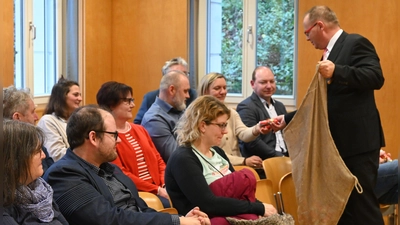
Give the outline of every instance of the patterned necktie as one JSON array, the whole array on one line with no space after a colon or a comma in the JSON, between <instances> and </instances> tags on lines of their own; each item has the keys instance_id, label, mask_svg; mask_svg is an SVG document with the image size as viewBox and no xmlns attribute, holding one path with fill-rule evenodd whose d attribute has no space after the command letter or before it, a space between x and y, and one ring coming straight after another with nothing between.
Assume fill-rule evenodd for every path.
<instances>
[{"instance_id":1,"label":"patterned necktie","mask_svg":"<svg viewBox=\"0 0 400 225\"><path fill-rule=\"evenodd\" d=\"M322 60L326 60L327 58L328 49L326 48L325 48L323 53Z\"/></svg>"}]
</instances>

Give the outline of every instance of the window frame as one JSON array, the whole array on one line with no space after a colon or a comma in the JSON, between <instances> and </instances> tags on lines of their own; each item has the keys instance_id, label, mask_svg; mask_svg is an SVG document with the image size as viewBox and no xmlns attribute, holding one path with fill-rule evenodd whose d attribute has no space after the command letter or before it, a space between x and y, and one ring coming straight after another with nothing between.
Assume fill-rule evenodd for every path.
<instances>
[{"instance_id":1,"label":"window frame","mask_svg":"<svg viewBox=\"0 0 400 225\"><path fill-rule=\"evenodd\" d=\"M35 95L34 84L34 50L33 46L34 40L34 31L31 29L30 24L33 20L34 10L33 4L33 0L20 0L23 8L23 14L21 19L22 21L22 39L21 37L22 45L22 50L24 55L22 57L22 64L23 76L24 83L23 88L29 88L35 104L41 107L46 105L49 99L51 93L43 95ZM56 0L55 12L56 16L56 38L55 36L57 52L56 53L56 75L55 83L60 78L63 73L63 57L64 59L63 50L64 41L63 30L64 28L63 17L65 9L65 0ZM14 72L15 76L14 85L16 86L17 75L16 71Z\"/></svg>"},{"instance_id":2,"label":"window frame","mask_svg":"<svg viewBox=\"0 0 400 225\"><path fill-rule=\"evenodd\" d=\"M257 22L256 24L257 13L244 13L243 24L243 29L246 29L248 25L252 25L253 33L252 38L254 43L251 47L243 48L242 74L243 72L242 81L242 94L228 94L224 102L229 105L234 105L239 103L248 97L253 93L250 83L252 73L255 67L247 66L256 61L256 46L254 42L254 37L257 32ZM197 53L198 63L198 74L197 78L199 83L202 77L207 74L207 43L208 37L207 28L208 22L207 17L208 5L208 0L198 2L198 35L197 39L198 41L198 49ZM298 48L298 0L293 0L294 2L295 17L294 36L294 44L293 79L293 96L273 95L274 99L282 102L287 107L292 108L296 107L297 88ZM243 0L243 12L248 11L251 9L257 10L257 0ZM247 33L243 31L242 40L246 40Z\"/></svg>"}]
</instances>

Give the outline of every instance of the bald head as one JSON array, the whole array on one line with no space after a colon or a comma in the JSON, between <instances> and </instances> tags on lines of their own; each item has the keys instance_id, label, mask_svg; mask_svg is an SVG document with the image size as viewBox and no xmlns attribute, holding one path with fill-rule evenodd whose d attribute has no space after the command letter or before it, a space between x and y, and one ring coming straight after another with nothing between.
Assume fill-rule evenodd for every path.
<instances>
[{"instance_id":1,"label":"bald head","mask_svg":"<svg viewBox=\"0 0 400 225\"><path fill-rule=\"evenodd\" d=\"M160 93L159 98L169 104L176 109L180 111L184 110L186 107L186 99L190 98L189 94L190 86L188 76L184 73L180 71L174 70L164 75L161 80L160 85Z\"/></svg>"}]
</instances>

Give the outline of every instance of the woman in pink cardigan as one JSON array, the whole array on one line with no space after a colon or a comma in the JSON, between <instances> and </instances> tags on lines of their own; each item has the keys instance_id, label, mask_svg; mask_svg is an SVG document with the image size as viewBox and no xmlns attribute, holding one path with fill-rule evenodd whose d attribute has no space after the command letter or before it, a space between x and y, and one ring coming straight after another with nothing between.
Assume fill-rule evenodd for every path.
<instances>
[{"instance_id":1,"label":"woman in pink cardigan","mask_svg":"<svg viewBox=\"0 0 400 225\"><path fill-rule=\"evenodd\" d=\"M135 106L132 96L132 87L118 82L111 81L103 84L97 94L97 102L99 106L111 112L116 122L118 134L121 141L117 146L118 158L112 162L120 167L125 174L132 179L139 191L151 192L159 197L165 207L170 207L169 198L165 188L164 178L165 164L153 143L151 138L145 128L127 121L132 121L132 110Z\"/></svg>"}]
</instances>

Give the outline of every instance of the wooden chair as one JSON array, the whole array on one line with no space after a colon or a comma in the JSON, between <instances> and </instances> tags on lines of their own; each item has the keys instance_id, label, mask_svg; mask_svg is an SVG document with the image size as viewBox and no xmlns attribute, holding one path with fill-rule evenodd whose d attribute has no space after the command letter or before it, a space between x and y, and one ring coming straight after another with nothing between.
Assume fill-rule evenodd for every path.
<instances>
[{"instance_id":1,"label":"wooden chair","mask_svg":"<svg viewBox=\"0 0 400 225\"><path fill-rule=\"evenodd\" d=\"M397 220L398 215L397 214L398 204L390 205L380 204L380 209L384 220L384 224L387 225L397 225L398 223L398 218Z\"/></svg>"},{"instance_id":2,"label":"wooden chair","mask_svg":"<svg viewBox=\"0 0 400 225\"><path fill-rule=\"evenodd\" d=\"M282 194L283 203L284 207L284 212L289 214L293 216L295 222L298 222L297 213L297 209L298 207L296 197L296 192L292 175L291 171L282 177L279 183L279 190Z\"/></svg>"},{"instance_id":3,"label":"wooden chair","mask_svg":"<svg viewBox=\"0 0 400 225\"><path fill-rule=\"evenodd\" d=\"M149 192L137 192L139 193L139 197L143 199L149 207L159 212L164 213L174 214L178 214L177 210L174 208L173 207L168 208L164 208L162 203L160 199L154 194ZM172 202L171 205L172 206Z\"/></svg>"},{"instance_id":4,"label":"wooden chair","mask_svg":"<svg viewBox=\"0 0 400 225\"><path fill-rule=\"evenodd\" d=\"M148 192L141 192L141 191L137 193L139 193L139 197L143 199L149 207L153 209L158 211L164 209L163 205L161 201L155 194Z\"/></svg>"},{"instance_id":5,"label":"wooden chair","mask_svg":"<svg viewBox=\"0 0 400 225\"><path fill-rule=\"evenodd\" d=\"M258 174L254 168L248 166L242 165L236 165L234 166L233 166L235 170L236 171L240 170L244 168L249 169L254 175L257 181L260 180L259 174Z\"/></svg>"},{"instance_id":6,"label":"wooden chair","mask_svg":"<svg viewBox=\"0 0 400 225\"><path fill-rule=\"evenodd\" d=\"M172 214L178 214L178 211L174 208L163 208L165 209L158 210L158 212Z\"/></svg>"},{"instance_id":7,"label":"wooden chair","mask_svg":"<svg viewBox=\"0 0 400 225\"><path fill-rule=\"evenodd\" d=\"M264 203L266 203L274 205L275 208L276 206L273 194L272 181L267 179L260 179L262 180L258 180L256 184L256 191L255 193L256 199Z\"/></svg>"},{"instance_id":8,"label":"wooden chair","mask_svg":"<svg viewBox=\"0 0 400 225\"><path fill-rule=\"evenodd\" d=\"M273 188L273 192L275 193L279 191L279 182L283 175L287 174L287 173L292 171L292 167L291 160L289 157L272 157L274 158L270 158L263 160L263 166L266 176L266 178L272 181Z\"/></svg>"}]
</instances>

